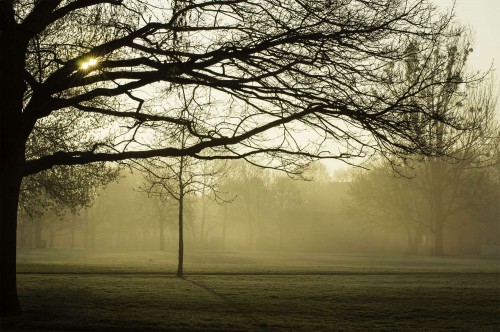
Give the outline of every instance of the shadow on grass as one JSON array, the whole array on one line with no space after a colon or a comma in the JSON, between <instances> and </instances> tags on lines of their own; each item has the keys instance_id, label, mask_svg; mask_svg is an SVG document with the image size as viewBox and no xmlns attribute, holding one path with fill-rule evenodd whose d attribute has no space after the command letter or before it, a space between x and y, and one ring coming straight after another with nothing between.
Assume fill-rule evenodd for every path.
<instances>
[{"instance_id":1,"label":"shadow on grass","mask_svg":"<svg viewBox=\"0 0 500 332\"><path fill-rule=\"evenodd\" d=\"M179 278L190 283L213 295L223 301L227 305L229 306L225 306L231 308L233 312L238 314L243 317L248 321L249 326L256 326L265 327L267 324L260 320L259 317L253 314L242 308L242 306L234 301L229 297L217 291L198 281L193 280L188 277L184 276Z\"/></svg>"}]
</instances>

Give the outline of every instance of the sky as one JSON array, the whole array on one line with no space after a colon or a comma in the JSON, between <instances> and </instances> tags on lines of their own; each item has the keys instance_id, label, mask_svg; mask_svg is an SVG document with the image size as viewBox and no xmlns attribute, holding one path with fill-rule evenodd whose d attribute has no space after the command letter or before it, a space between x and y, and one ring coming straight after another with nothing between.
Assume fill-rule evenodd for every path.
<instances>
[{"instance_id":1,"label":"sky","mask_svg":"<svg viewBox=\"0 0 500 332\"><path fill-rule=\"evenodd\" d=\"M500 0L456 0L455 10L457 19L463 24L471 28L475 33L475 41L474 50L469 59L471 67L477 70L486 71L492 66L496 77L500 78L499 69L500 71L500 17L498 13L500 13ZM454 2L451 0L434 0L435 3L444 8L448 7Z\"/></svg>"},{"instance_id":2,"label":"sky","mask_svg":"<svg viewBox=\"0 0 500 332\"><path fill-rule=\"evenodd\" d=\"M491 68L494 72L497 83L500 82L500 14L500 0L455 0L455 12L456 18L460 23L470 27L474 34L474 41L473 51L469 58L469 64L472 70L485 72ZM328 161L324 162L329 169L333 176L337 170L345 169L346 165L338 161ZM454 0L433 0L433 2L444 9L450 8ZM497 106L497 116L500 112L500 102Z\"/></svg>"}]
</instances>

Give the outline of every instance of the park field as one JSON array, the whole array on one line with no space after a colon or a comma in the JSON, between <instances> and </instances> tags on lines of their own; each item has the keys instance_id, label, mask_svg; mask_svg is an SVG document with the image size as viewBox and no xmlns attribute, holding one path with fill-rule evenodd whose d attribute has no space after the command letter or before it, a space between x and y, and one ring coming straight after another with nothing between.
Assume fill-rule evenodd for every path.
<instances>
[{"instance_id":1,"label":"park field","mask_svg":"<svg viewBox=\"0 0 500 332\"><path fill-rule=\"evenodd\" d=\"M21 316L11 317L2 321L2 330L11 331L263 331L500 331L500 259L485 258L318 254L225 252L189 252L185 258L185 278L176 278L176 253L153 251L96 251L52 249L20 249L18 256L18 293L24 312Z\"/></svg>"}]
</instances>

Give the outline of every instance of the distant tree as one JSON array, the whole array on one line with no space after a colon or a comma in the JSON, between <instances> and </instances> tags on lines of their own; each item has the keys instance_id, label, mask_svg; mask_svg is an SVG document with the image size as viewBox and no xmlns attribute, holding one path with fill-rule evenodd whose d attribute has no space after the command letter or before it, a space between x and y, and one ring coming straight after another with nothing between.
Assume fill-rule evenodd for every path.
<instances>
[{"instance_id":1,"label":"distant tree","mask_svg":"<svg viewBox=\"0 0 500 332\"><path fill-rule=\"evenodd\" d=\"M213 213L214 205L224 205L231 202L232 198L228 192L224 192L221 188L224 178L227 177L229 170L226 162L216 161L218 162L206 163L201 164L201 174L203 174L201 181L201 188L198 194L199 198L199 210L200 214L199 218L200 224L200 230L199 241L202 246L206 245L207 238L216 226L213 220Z\"/></svg>"},{"instance_id":2,"label":"distant tree","mask_svg":"<svg viewBox=\"0 0 500 332\"><path fill-rule=\"evenodd\" d=\"M424 59L442 47L436 40L447 34L452 13L442 15L426 0L328 1L307 1L181 0L147 2L136 0L7 0L0 2L0 148L1 171L0 242L1 249L0 313L19 312L16 285L16 235L18 202L22 178L57 166L153 157L240 158L266 153L275 160L266 162L268 167L294 167L303 158L350 158L383 149L398 154L421 152L431 155L437 151L416 130L410 115L418 115L422 125L431 121L443 122L448 126L461 126L461 118L438 119L423 103L408 102L414 97L444 83L434 79L447 65L443 62L432 62L414 83L408 84L398 70L408 57L408 43L417 43ZM197 104L212 115L206 118L185 119L171 113L169 108L171 97L177 95L179 88L198 87ZM152 131L183 127L192 139L186 146L170 141L154 146L147 144ZM26 142L48 134L56 142L34 156L26 153ZM68 126L53 126L43 133L37 129L45 123L61 122ZM308 139L298 139L302 130L309 130ZM388 77L387 66L395 68Z\"/></svg>"},{"instance_id":3,"label":"distant tree","mask_svg":"<svg viewBox=\"0 0 500 332\"><path fill-rule=\"evenodd\" d=\"M444 231L446 226L460 227L474 222L478 227L487 220L498 218L498 193L496 189L495 171L498 161L498 144L500 137L499 125L495 118L496 100L494 85L487 82L476 89L469 89L467 99L452 107L458 108L464 117L473 117L477 127L467 132L439 134L440 145L447 150L448 158L427 157L409 162L397 168L398 173L394 172L394 164L382 161L369 167L373 169L368 173L358 169L352 176L349 209L354 217L371 223L376 227L405 228L408 234L409 253L415 253L423 235L427 234L432 241L432 254L443 255Z\"/></svg>"},{"instance_id":4,"label":"distant tree","mask_svg":"<svg viewBox=\"0 0 500 332\"><path fill-rule=\"evenodd\" d=\"M227 237L227 233L230 228L238 223L237 219L241 219L240 211L236 208L237 204L235 201L238 197L239 181L239 173L235 171L238 166L239 161L229 161L226 165L225 176L221 177L218 186L218 190L225 203L216 205L216 216L220 222L221 232L221 242L222 249L226 249Z\"/></svg>"},{"instance_id":5,"label":"distant tree","mask_svg":"<svg viewBox=\"0 0 500 332\"><path fill-rule=\"evenodd\" d=\"M141 241L141 235L144 236L144 229L148 228L149 220L146 212L148 197L143 193L139 189L142 183L142 176L139 172L135 172L125 169L121 174L120 181L115 184L110 184L103 194L103 198L100 202L100 211L105 217L98 226L106 228L112 237L107 240L114 247L124 249L132 247L140 247L144 245Z\"/></svg>"},{"instance_id":6,"label":"distant tree","mask_svg":"<svg viewBox=\"0 0 500 332\"><path fill-rule=\"evenodd\" d=\"M290 213L296 212L298 207L301 205L302 201L301 193L295 179L289 177L285 175L275 177L270 188L272 193L271 196L273 205L276 208L275 213L275 218L277 219L278 237L279 249L283 251L285 232L287 225L289 228L289 221Z\"/></svg>"},{"instance_id":7,"label":"distant tree","mask_svg":"<svg viewBox=\"0 0 500 332\"><path fill-rule=\"evenodd\" d=\"M413 169L418 180L413 183L421 194L417 204L424 205L429 213L421 223L425 225L433 240L433 254L443 255L444 228L459 211L463 211L463 177L470 173L470 168L489 166L492 161L490 151L493 143L498 135L498 125L494 123L494 115L497 97L490 86L485 85L477 90L473 84L462 84L463 78L467 76L466 62L472 49L470 38L465 33L456 37L438 40L444 47L440 50L436 50L428 56L422 56L418 43L410 43L407 50L410 55L406 61L405 77L411 85L420 80L420 75L428 75L436 63L446 63L445 67L430 80L437 83L423 93L411 97L408 102L418 104L422 103L434 119L428 122L422 120L422 114L408 114L411 126L431 145L436 154L431 156L422 153L419 161L406 163ZM448 126L448 119L461 118L463 122L475 124L468 130L461 130ZM417 202L411 199L404 202L398 197L390 203L395 211L405 211L400 209ZM395 168L405 176L413 177L407 168ZM391 168L398 165L388 156L389 165L382 166ZM400 194L402 188L397 184L393 189ZM405 186L410 192L415 190ZM421 214L421 208L415 208ZM386 194L387 190L379 188Z\"/></svg>"},{"instance_id":8,"label":"distant tree","mask_svg":"<svg viewBox=\"0 0 500 332\"><path fill-rule=\"evenodd\" d=\"M244 231L246 244L249 249L256 250L259 244L267 235L266 228L269 228L269 211L273 203L273 194L271 190L271 178L269 172L263 169L244 162L236 162L231 165L231 172L232 176L229 188L230 195L234 195L234 199L230 207L238 211L238 221L244 227Z\"/></svg>"},{"instance_id":9,"label":"distant tree","mask_svg":"<svg viewBox=\"0 0 500 332\"><path fill-rule=\"evenodd\" d=\"M424 168L429 173L421 177L422 180L426 179L430 180L428 191L428 199L430 216L431 230L434 240L434 252L440 256L443 252L443 230L446 217L444 197L447 183L444 176L446 172L446 161L442 156L449 155L451 151L456 150L453 146L458 134L463 134L463 132L445 128L445 124L437 119L445 119L455 116L460 113L465 115L461 106L466 90L460 90L460 83L465 73L466 62L471 49L470 43L467 39L456 37L449 40L440 40L446 46L444 50L436 52L429 57L420 57L417 44L409 45L409 51L415 55L407 61L407 79L411 82L417 81L418 68L424 68L435 62L446 61L446 68L435 78L438 83L448 79L448 83L431 89L417 98L422 98L428 109L436 119L420 128L421 134L431 143L438 155L429 157L424 156ZM415 124L419 124L419 117L414 117Z\"/></svg>"},{"instance_id":10,"label":"distant tree","mask_svg":"<svg viewBox=\"0 0 500 332\"><path fill-rule=\"evenodd\" d=\"M416 254L423 235L428 233L428 223L429 217L427 207L415 181L411 181L396 174L390 165L386 163L380 162L369 165L370 171L359 169L353 170L350 175L350 181L348 195L344 206L346 218L353 222L358 222L366 228L381 229L392 231L402 229L407 233L408 245L407 253Z\"/></svg>"},{"instance_id":11,"label":"distant tree","mask_svg":"<svg viewBox=\"0 0 500 332\"><path fill-rule=\"evenodd\" d=\"M302 200L303 198L302 207L307 213L307 218L305 223L308 227L307 231L311 233L310 237L318 242L322 231L324 231L324 226L339 221L334 219L335 217L335 198L331 197L332 191L330 190L331 182L332 181L325 165L321 163L313 163L307 168L303 174L304 178L308 181L302 185ZM309 245L314 245L314 240Z\"/></svg>"},{"instance_id":12,"label":"distant tree","mask_svg":"<svg viewBox=\"0 0 500 332\"><path fill-rule=\"evenodd\" d=\"M453 86L444 91L440 91L434 96L429 96L430 107L441 117L447 117L450 112L458 114L476 124L476 128L466 131L455 131L451 129L445 129L443 125L436 123L427 128L430 134L430 138L445 157L432 157L424 156L422 162L413 163L419 178L418 186L420 191L426 194L422 197L427 201L429 213L429 228L434 242L432 250L435 255L443 255L444 227L449 223L456 223L458 215L464 212L467 206L464 195L469 191L478 190L482 186L479 180L485 178L476 176L477 182L467 184L467 179L474 175L473 169L485 169L492 166L495 161L493 148L500 134L498 124L495 120L496 101L498 97L494 92L493 86L486 84L475 90L471 88L463 91L468 94L466 100L453 98L450 90L459 89ZM454 44L449 52L450 60L450 67L455 66L457 62L465 62L466 58L456 60L460 55L460 50ZM459 75L450 71L447 75ZM462 50L466 57L467 50Z\"/></svg>"},{"instance_id":13,"label":"distant tree","mask_svg":"<svg viewBox=\"0 0 500 332\"><path fill-rule=\"evenodd\" d=\"M118 173L118 168L112 168L102 163L96 163L88 165L75 167L61 166L55 167L44 172L31 175L24 178L21 186L19 207L22 218L26 223L30 221L35 223L35 247L41 247L41 234L43 227L43 215L47 213L51 214L55 218L53 221L60 224L66 214L75 215L81 210L91 205L95 198L95 193L98 188L106 185L110 182L117 179ZM74 231L74 222L76 221L73 217L71 225L66 225Z\"/></svg>"},{"instance_id":14,"label":"distant tree","mask_svg":"<svg viewBox=\"0 0 500 332\"><path fill-rule=\"evenodd\" d=\"M166 248L166 233L176 225L178 220L178 209L170 202L171 198L165 195L151 195L144 203L143 209L144 219L150 222L146 224L158 235L159 244L158 249L163 252Z\"/></svg>"}]
</instances>

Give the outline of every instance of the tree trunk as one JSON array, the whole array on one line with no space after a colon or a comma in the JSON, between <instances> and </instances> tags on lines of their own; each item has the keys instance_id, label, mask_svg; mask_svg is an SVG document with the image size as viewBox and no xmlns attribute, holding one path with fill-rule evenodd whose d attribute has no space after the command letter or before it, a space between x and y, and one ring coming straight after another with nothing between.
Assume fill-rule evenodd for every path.
<instances>
[{"instance_id":1,"label":"tree trunk","mask_svg":"<svg viewBox=\"0 0 500 332\"><path fill-rule=\"evenodd\" d=\"M178 262L177 277L183 277L183 259L184 255L183 226L183 212L184 194L183 171L184 161L184 157L180 156L180 166L178 179L179 189L179 199L178 222L178 226L179 230L178 239Z\"/></svg>"},{"instance_id":2,"label":"tree trunk","mask_svg":"<svg viewBox=\"0 0 500 332\"><path fill-rule=\"evenodd\" d=\"M42 242L43 222L43 217L39 217L35 222L35 247L37 248L41 248L43 247Z\"/></svg>"},{"instance_id":3,"label":"tree trunk","mask_svg":"<svg viewBox=\"0 0 500 332\"><path fill-rule=\"evenodd\" d=\"M205 238L205 202L204 189L202 190L201 201L202 199L201 206L201 221L200 234L200 238L199 236L200 241L199 241L202 248L204 248Z\"/></svg>"},{"instance_id":4,"label":"tree trunk","mask_svg":"<svg viewBox=\"0 0 500 332\"><path fill-rule=\"evenodd\" d=\"M443 236L444 231L445 215L443 209L443 194L442 183L438 182L434 198L433 215L434 219L433 224L434 242L433 255L443 255L444 253L443 245L444 235Z\"/></svg>"},{"instance_id":5,"label":"tree trunk","mask_svg":"<svg viewBox=\"0 0 500 332\"><path fill-rule=\"evenodd\" d=\"M184 252L183 231L183 203L184 198L183 196L182 189L181 188L181 193L179 196L179 201L178 222L179 231L178 246L178 263L177 276L179 277L183 277L183 260Z\"/></svg>"},{"instance_id":6,"label":"tree trunk","mask_svg":"<svg viewBox=\"0 0 500 332\"><path fill-rule=\"evenodd\" d=\"M95 226L96 228L94 221L90 221L90 233L89 238L90 236L89 243L89 247L90 249L94 249L96 248L95 233Z\"/></svg>"},{"instance_id":7,"label":"tree trunk","mask_svg":"<svg viewBox=\"0 0 500 332\"><path fill-rule=\"evenodd\" d=\"M416 230L413 233L411 227L408 227L407 229L408 243L408 247L407 254L412 255L418 254L418 249L422 234L420 231Z\"/></svg>"},{"instance_id":8,"label":"tree trunk","mask_svg":"<svg viewBox=\"0 0 500 332\"><path fill-rule=\"evenodd\" d=\"M164 223L163 218L160 217L159 222L159 229L160 233L159 236L160 246L160 250L163 251L165 250L165 244L164 227Z\"/></svg>"},{"instance_id":9,"label":"tree trunk","mask_svg":"<svg viewBox=\"0 0 500 332\"><path fill-rule=\"evenodd\" d=\"M6 315L20 313L21 309L18 301L16 281L16 245L17 223L17 212L20 188L22 178L18 167L12 168L12 162L8 166L8 161L2 158L1 183L1 195L0 199L1 205L0 238L0 315Z\"/></svg>"},{"instance_id":10,"label":"tree trunk","mask_svg":"<svg viewBox=\"0 0 500 332\"><path fill-rule=\"evenodd\" d=\"M76 216L74 215L72 216L71 227L71 249L75 248L74 247L75 241L75 228Z\"/></svg>"},{"instance_id":11,"label":"tree trunk","mask_svg":"<svg viewBox=\"0 0 500 332\"><path fill-rule=\"evenodd\" d=\"M3 96L0 96L1 102L1 115L2 119L0 133L0 158L1 162L0 181L0 262L0 315L5 315L18 313L21 311L17 295L16 282L16 248L17 226L17 214L24 161L24 144L18 144L22 139L16 129L15 122L10 129L11 124L4 114L5 113Z\"/></svg>"},{"instance_id":12,"label":"tree trunk","mask_svg":"<svg viewBox=\"0 0 500 332\"><path fill-rule=\"evenodd\" d=\"M250 205L250 204L247 200L246 204L247 216L248 229L247 230L246 237L249 251L250 250L255 250L254 245L254 232L253 221L253 217Z\"/></svg>"},{"instance_id":13,"label":"tree trunk","mask_svg":"<svg viewBox=\"0 0 500 332\"><path fill-rule=\"evenodd\" d=\"M13 6L11 2L0 2L0 138L0 256L0 315L16 314L21 311L17 295L16 282L16 251L17 217L20 189L25 163L25 145L28 135L28 131L23 122L24 117L23 110L23 95L26 88L24 81L25 57L25 51L27 47L27 39L24 31L19 30L19 25L15 22Z\"/></svg>"},{"instance_id":14,"label":"tree trunk","mask_svg":"<svg viewBox=\"0 0 500 332\"><path fill-rule=\"evenodd\" d=\"M434 233L434 249L433 254L436 255L442 255L444 254L443 243L444 238L443 233L444 233L443 229L443 225L442 222L438 222L435 226Z\"/></svg>"},{"instance_id":15,"label":"tree trunk","mask_svg":"<svg viewBox=\"0 0 500 332\"><path fill-rule=\"evenodd\" d=\"M90 217L89 209L85 209L85 213L84 217L86 221L86 248L89 249L95 249L95 228L94 215L93 213Z\"/></svg>"},{"instance_id":16,"label":"tree trunk","mask_svg":"<svg viewBox=\"0 0 500 332\"><path fill-rule=\"evenodd\" d=\"M85 209L84 221L85 225L84 244L85 249L89 249L89 226L88 209Z\"/></svg>"},{"instance_id":17,"label":"tree trunk","mask_svg":"<svg viewBox=\"0 0 500 332\"><path fill-rule=\"evenodd\" d=\"M55 234L53 232L49 232L50 236L49 241L49 248L53 248L53 244L54 236Z\"/></svg>"},{"instance_id":18,"label":"tree trunk","mask_svg":"<svg viewBox=\"0 0 500 332\"><path fill-rule=\"evenodd\" d=\"M280 218L278 223L279 233L279 250L282 251L283 251L283 237L284 219L285 211L283 202L284 200L283 196L284 196L282 192L281 198L282 202L281 201Z\"/></svg>"},{"instance_id":19,"label":"tree trunk","mask_svg":"<svg viewBox=\"0 0 500 332\"><path fill-rule=\"evenodd\" d=\"M227 202L224 207L224 216L222 230L222 249L225 250L226 248L226 238L227 220L227 211L228 207L227 206Z\"/></svg>"}]
</instances>

